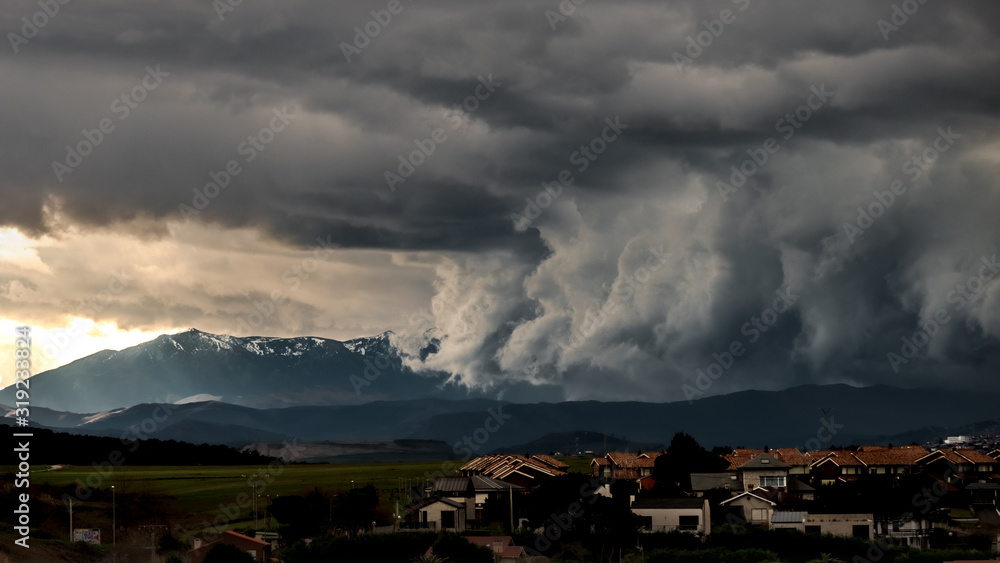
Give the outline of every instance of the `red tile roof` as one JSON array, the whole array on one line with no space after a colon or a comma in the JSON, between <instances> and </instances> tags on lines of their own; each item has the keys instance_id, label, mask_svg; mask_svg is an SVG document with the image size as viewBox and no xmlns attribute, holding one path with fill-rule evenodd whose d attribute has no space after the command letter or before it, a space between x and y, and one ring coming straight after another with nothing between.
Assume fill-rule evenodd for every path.
<instances>
[{"instance_id":1,"label":"red tile roof","mask_svg":"<svg viewBox=\"0 0 1000 563\"><path fill-rule=\"evenodd\" d=\"M720 456L731 464L727 468L727 470L735 470L758 455L764 452L762 449L734 449L732 453Z\"/></svg>"},{"instance_id":2,"label":"red tile roof","mask_svg":"<svg viewBox=\"0 0 1000 563\"><path fill-rule=\"evenodd\" d=\"M553 468L563 470L568 469L568 464L567 464L547 455L537 454L539 455L533 455L532 458L541 462Z\"/></svg>"},{"instance_id":3,"label":"red tile roof","mask_svg":"<svg viewBox=\"0 0 1000 563\"><path fill-rule=\"evenodd\" d=\"M887 447L879 448L867 447L862 451L854 452L854 456L868 466L909 466L914 465L917 460L929 454L924 448L917 446L907 446L905 447Z\"/></svg>"},{"instance_id":4,"label":"red tile roof","mask_svg":"<svg viewBox=\"0 0 1000 563\"><path fill-rule=\"evenodd\" d=\"M790 466L809 466L814 460L812 457L799 451L795 448L772 449L770 453L783 462Z\"/></svg>"},{"instance_id":5,"label":"red tile roof","mask_svg":"<svg viewBox=\"0 0 1000 563\"><path fill-rule=\"evenodd\" d=\"M837 466L862 466L867 464L864 461L857 457L857 452L851 452L847 450L841 450L837 451L832 451L815 462L814 465L818 465L822 462L828 461L833 463Z\"/></svg>"},{"instance_id":6,"label":"red tile roof","mask_svg":"<svg viewBox=\"0 0 1000 563\"><path fill-rule=\"evenodd\" d=\"M996 460L987 455L972 449L956 449L955 453L967 459L971 462L977 464L995 464Z\"/></svg>"}]
</instances>

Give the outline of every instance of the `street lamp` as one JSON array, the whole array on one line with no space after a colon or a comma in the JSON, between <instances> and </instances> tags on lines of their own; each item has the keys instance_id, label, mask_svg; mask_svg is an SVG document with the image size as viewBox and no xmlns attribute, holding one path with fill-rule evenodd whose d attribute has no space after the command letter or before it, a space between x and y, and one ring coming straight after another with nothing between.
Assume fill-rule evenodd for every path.
<instances>
[{"instance_id":1,"label":"street lamp","mask_svg":"<svg viewBox=\"0 0 1000 563\"><path fill-rule=\"evenodd\" d=\"M116 512L115 491L115 486L113 485L111 486L113 498L113 546L117 545L116 544Z\"/></svg>"},{"instance_id":2,"label":"street lamp","mask_svg":"<svg viewBox=\"0 0 1000 563\"><path fill-rule=\"evenodd\" d=\"M257 488L258 482L256 478L261 477L269 477L269 474L260 475L256 473L251 475L248 483L253 489L252 508L254 515L254 530L257 531L258 527L258 501ZM240 477L248 477L245 474Z\"/></svg>"}]
</instances>

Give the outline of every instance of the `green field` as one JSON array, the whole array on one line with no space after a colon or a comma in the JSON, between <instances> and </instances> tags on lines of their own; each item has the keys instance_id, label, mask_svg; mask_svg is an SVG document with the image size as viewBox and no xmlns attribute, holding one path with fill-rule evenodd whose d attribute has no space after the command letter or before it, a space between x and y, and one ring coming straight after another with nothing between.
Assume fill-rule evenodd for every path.
<instances>
[{"instance_id":1,"label":"green field","mask_svg":"<svg viewBox=\"0 0 1000 563\"><path fill-rule=\"evenodd\" d=\"M66 466L50 471L44 466L34 467L31 474L32 489L44 484L61 487L90 482L97 489L109 490L113 484L118 495L119 509L130 494L134 498L140 495L162 495L163 509L171 522L191 529L206 521L210 522L226 507L232 507L243 494L249 496L254 491L249 483L253 474L261 475L257 486L260 527L264 527L263 514L268 501L276 496L305 494L316 488L328 493L347 490L372 484L378 491L381 505L388 519L395 510L397 499L401 507L410 502L409 487L418 487L427 478L444 474L458 475L457 467L462 463L434 461L284 465L269 470L267 466L124 466L116 468L111 476L98 480L96 469L84 466ZM104 498L97 500L96 496L75 503L76 527L109 527L110 504ZM253 514L245 505L237 518L231 519L228 528L242 528L252 526ZM570 471L589 472L590 458L569 458L564 461L570 465ZM53 524L56 531L62 527L61 520L69 520L68 515L57 517ZM61 505L56 494L49 501ZM11 466L0 468L2 472L13 471Z\"/></svg>"}]
</instances>

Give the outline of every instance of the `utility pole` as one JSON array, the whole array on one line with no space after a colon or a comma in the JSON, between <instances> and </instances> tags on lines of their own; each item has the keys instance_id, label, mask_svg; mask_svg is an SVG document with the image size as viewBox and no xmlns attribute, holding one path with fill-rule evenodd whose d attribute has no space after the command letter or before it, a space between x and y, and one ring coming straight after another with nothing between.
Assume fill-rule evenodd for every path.
<instances>
[{"instance_id":1,"label":"utility pole","mask_svg":"<svg viewBox=\"0 0 1000 563\"><path fill-rule=\"evenodd\" d=\"M116 513L115 490L115 486L113 485L111 486L113 498L113 547L116 546Z\"/></svg>"},{"instance_id":2,"label":"utility pole","mask_svg":"<svg viewBox=\"0 0 1000 563\"><path fill-rule=\"evenodd\" d=\"M510 497L510 529L512 536L514 532L514 524L513 501L513 487L511 486L509 487Z\"/></svg>"},{"instance_id":3,"label":"utility pole","mask_svg":"<svg viewBox=\"0 0 1000 563\"><path fill-rule=\"evenodd\" d=\"M69 498L69 538L70 542L73 542L73 505L72 498Z\"/></svg>"}]
</instances>

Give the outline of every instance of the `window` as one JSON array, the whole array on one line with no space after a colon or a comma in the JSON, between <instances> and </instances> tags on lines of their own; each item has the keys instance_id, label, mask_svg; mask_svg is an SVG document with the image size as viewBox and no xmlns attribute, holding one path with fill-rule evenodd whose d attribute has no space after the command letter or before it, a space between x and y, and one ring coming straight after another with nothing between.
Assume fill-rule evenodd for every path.
<instances>
[{"instance_id":1,"label":"window","mask_svg":"<svg viewBox=\"0 0 1000 563\"><path fill-rule=\"evenodd\" d=\"M679 516L679 529L683 531L697 531L699 528L699 516L695 515L689 516L685 516L681 515L683 516Z\"/></svg>"},{"instance_id":2,"label":"window","mask_svg":"<svg viewBox=\"0 0 1000 563\"><path fill-rule=\"evenodd\" d=\"M777 487L786 487L786 476L761 476L760 481L761 486L768 487L766 486Z\"/></svg>"},{"instance_id":3,"label":"window","mask_svg":"<svg viewBox=\"0 0 1000 563\"><path fill-rule=\"evenodd\" d=\"M445 529L451 528L455 528L455 511L442 511L441 514L442 528Z\"/></svg>"},{"instance_id":4,"label":"window","mask_svg":"<svg viewBox=\"0 0 1000 563\"><path fill-rule=\"evenodd\" d=\"M869 539L870 538L868 525L852 525L852 533L853 537L865 539Z\"/></svg>"},{"instance_id":5,"label":"window","mask_svg":"<svg viewBox=\"0 0 1000 563\"><path fill-rule=\"evenodd\" d=\"M751 509L751 522L766 522L768 519L768 513L767 509Z\"/></svg>"},{"instance_id":6,"label":"window","mask_svg":"<svg viewBox=\"0 0 1000 563\"><path fill-rule=\"evenodd\" d=\"M806 525L804 530L806 534L820 534L821 532L821 526L817 525Z\"/></svg>"}]
</instances>

